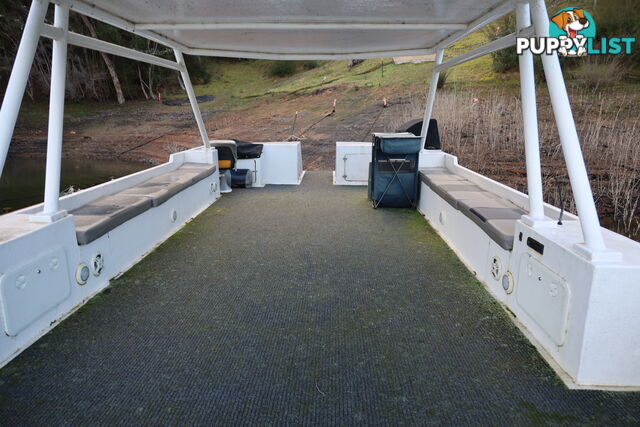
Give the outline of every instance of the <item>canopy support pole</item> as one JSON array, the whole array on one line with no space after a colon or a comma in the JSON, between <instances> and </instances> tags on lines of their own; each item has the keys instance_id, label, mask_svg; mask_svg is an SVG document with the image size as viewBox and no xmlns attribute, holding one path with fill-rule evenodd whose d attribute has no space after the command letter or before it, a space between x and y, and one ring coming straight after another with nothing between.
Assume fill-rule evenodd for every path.
<instances>
[{"instance_id":1,"label":"canopy support pole","mask_svg":"<svg viewBox=\"0 0 640 427\"><path fill-rule=\"evenodd\" d=\"M444 56L444 49L438 49L436 52L435 64L433 69L431 82L429 87L429 91L427 97L421 132L421 144L422 150L425 150L424 146L425 146L426 137L430 119L431 119L440 74L439 67L442 64Z\"/></svg>"},{"instance_id":2,"label":"canopy support pole","mask_svg":"<svg viewBox=\"0 0 640 427\"><path fill-rule=\"evenodd\" d=\"M176 61L181 67L181 75L195 118L204 147L207 150L211 149L210 142L197 100L182 53L179 49L175 48L174 50Z\"/></svg>"},{"instance_id":3,"label":"canopy support pole","mask_svg":"<svg viewBox=\"0 0 640 427\"><path fill-rule=\"evenodd\" d=\"M55 4L54 26L62 30L60 37L53 40L50 97L47 148L44 203L43 212L30 217L31 222L52 222L66 216L66 212L59 209L60 184L64 117L65 87L66 78L68 26L69 18L69 5L65 3Z\"/></svg>"},{"instance_id":4,"label":"canopy support pole","mask_svg":"<svg viewBox=\"0 0 640 427\"><path fill-rule=\"evenodd\" d=\"M540 154L535 82L533 55L528 49L519 56L519 64L521 91L521 104L523 121L527 179L529 202L529 216L524 218L525 222L532 226L538 222L545 221ZM517 29L518 33L531 25L530 7L528 3L518 3L516 10Z\"/></svg>"},{"instance_id":5,"label":"canopy support pole","mask_svg":"<svg viewBox=\"0 0 640 427\"><path fill-rule=\"evenodd\" d=\"M34 58L40 35L49 3L49 0L33 0L30 8L14 63L0 111L0 175L2 174L16 122Z\"/></svg>"},{"instance_id":6,"label":"canopy support pole","mask_svg":"<svg viewBox=\"0 0 640 427\"><path fill-rule=\"evenodd\" d=\"M580 221L584 243L575 245L576 251L589 260L615 262L619 261L623 258L619 252L608 251L605 245L585 164L582 154L574 119L558 56L555 53L551 55L541 55L542 62L555 118L563 151L565 161ZM549 22L545 0L530 0L536 37L549 37Z\"/></svg>"}]
</instances>

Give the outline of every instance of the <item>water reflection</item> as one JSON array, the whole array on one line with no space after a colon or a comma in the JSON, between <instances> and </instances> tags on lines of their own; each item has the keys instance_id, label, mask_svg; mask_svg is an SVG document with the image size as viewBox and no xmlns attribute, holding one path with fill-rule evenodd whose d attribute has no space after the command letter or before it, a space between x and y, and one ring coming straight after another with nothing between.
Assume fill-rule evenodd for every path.
<instances>
[{"instance_id":1,"label":"water reflection","mask_svg":"<svg viewBox=\"0 0 640 427\"><path fill-rule=\"evenodd\" d=\"M21 158L9 158L6 163L0 179L0 213L5 213L42 202L44 193L45 169L45 159ZM150 167L148 164L134 163L112 160L64 159L62 163L61 192L72 186L75 190L82 189L102 183Z\"/></svg>"}]
</instances>

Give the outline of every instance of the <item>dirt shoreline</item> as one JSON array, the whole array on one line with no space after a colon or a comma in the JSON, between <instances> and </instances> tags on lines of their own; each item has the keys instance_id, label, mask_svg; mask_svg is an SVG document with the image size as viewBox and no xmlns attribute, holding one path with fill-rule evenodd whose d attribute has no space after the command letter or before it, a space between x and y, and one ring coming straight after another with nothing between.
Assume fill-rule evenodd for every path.
<instances>
[{"instance_id":1,"label":"dirt shoreline","mask_svg":"<svg viewBox=\"0 0 640 427\"><path fill-rule=\"evenodd\" d=\"M394 116L400 104L391 103L384 109L382 102L364 91L346 96L331 89L319 93L292 97L283 97L258 100L248 107L233 111L222 111L210 102L201 106L210 139L229 139L234 138L252 141L277 141L294 139L302 141L304 168L310 170L332 170L334 165L335 141L369 141L371 132L386 131L397 120ZM112 159L153 164L163 163L171 153L200 145L200 138L189 106L166 106L156 102L147 102L135 111L125 110L112 110L88 114L80 118L66 118L62 157L69 158ZM44 157L46 153L46 122L22 121L17 124L9 155L16 157ZM338 96L342 97L335 113L331 114L333 100ZM299 112L294 128L292 128L295 110Z\"/></svg>"}]
</instances>

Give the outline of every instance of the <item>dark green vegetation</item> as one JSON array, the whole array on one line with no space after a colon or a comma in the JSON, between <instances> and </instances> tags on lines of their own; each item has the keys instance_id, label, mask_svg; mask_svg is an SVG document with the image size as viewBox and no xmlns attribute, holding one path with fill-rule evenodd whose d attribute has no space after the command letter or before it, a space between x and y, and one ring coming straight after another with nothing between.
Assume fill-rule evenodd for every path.
<instances>
[{"instance_id":1,"label":"dark green vegetation","mask_svg":"<svg viewBox=\"0 0 640 427\"><path fill-rule=\"evenodd\" d=\"M636 37L640 36L640 11L637 0L609 0L605 1L589 0L582 0L577 2L590 10L597 24L598 37ZM628 64L633 67L640 67L640 49L637 44L632 54L629 58Z\"/></svg>"},{"instance_id":2,"label":"dark green vegetation","mask_svg":"<svg viewBox=\"0 0 640 427\"><path fill-rule=\"evenodd\" d=\"M285 77L290 76L296 73L297 68L295 62L291 61L278 61L273 63L269 69L269 76L276 77Z\"/></svg>"},{"instance_id":3,"label":"dark green vegetation","mask_svg":"<svg viewBox=\"0 0 640 427\"><path fill-rule=\"evenodd\" d=\"M235 191L218 201L109 287L102 295L63 322L0 372L0 418L6 424L239 424L244 423L310 425L421 425L430 423L452 425L507 425L572 423L609 425L632 424L640 422L640 394L568 390L499 306L420 215L408 209L371 209L364 188L332 187L329 172L308 172L301 187L274 187Z\"/></svg>"},{"instance_id":4,"label":"dark green vegetation","mask_svg":"<svg viewBox=\"0 0 640 427\"><path fill-rule=\"evenodd\" d=\"M273 61L268 70L268 75L272 77L285 77L294 75L297 72L301 70L310 70L316 68L320 65L318 61Z\"/></svg>"},{"instance_id":5,"label":"dark green vegetation","mask_svg":"<svg viewBox=\"0 0 640 427\"><path fill-rule=\"evenodd\" d=\"M156 99L158 92L180 89L178 74L174 71L114 56L104 55L97 52L69 45L66 90L67 98L74 101L97 101L116 100L116 85L126 99ZM0 61L3 65L0 69L0 91L4 92L11 67L6 65L12 64L18 47L23 27L31 2L30 0L0 1ZM173 60L173 51L164 47L90 18L83 19L81 15L72 12L70 16L69 29L74 32L96 37L103 40ZM48 98L51 62L51 42L47 39L41 38L30 77L26 98L40 100ZM207 58L184 56L189 69L191 78L194 84L206 84L210 79L209 64L211 60ZM52 6L47 17L49 23L54 19Z\"/></svg>"}]
</instances>

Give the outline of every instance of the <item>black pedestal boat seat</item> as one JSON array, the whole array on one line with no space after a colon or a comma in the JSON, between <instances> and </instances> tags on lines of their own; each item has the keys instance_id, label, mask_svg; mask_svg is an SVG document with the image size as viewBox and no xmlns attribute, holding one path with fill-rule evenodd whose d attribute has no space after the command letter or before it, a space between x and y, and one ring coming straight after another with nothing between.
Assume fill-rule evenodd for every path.
<instances>
[{"instance_id":1,"label":"black pedestal boat seat","mask_svg":"<svg viewBox=\"0 0 640 427\"><path fill-rule=\"evenodd\" d=\"M251 159L260 158L262 154L264 145L262 144L254 143L235 139L233 140L236 144L237 158L240 159Z\"/></svg>"},{"instance_id":2,"label":"black pedestal boat seat","mask_svg":"<svg viewBox=\"0 0 640 427\"><path fill-rule=\"evenodd\" d=\"M258 144L235 139L237 140L221 141L212 141L211 146L216 148L218 152L219 169L234 169L239 158L240 159L252 159L261 157L263 150L263 144Z\"/></svg>"},{"instance_id":3,"label":"black pedestal boat seat","mask_svg":"<svg viewBox=\"0 0 640 427\"><path fill-rule=\"evenodd\" d=\"M77 242L81 245L87 244L100 237L122 224L147 210L160 205L178 193L211 175L217 170L216 165L189 163L185 163L175 170L157 176L135 186L114 194L100 198L69 212L74 216Z\"/></svg>"},{"instance_id":4,"label":"black pedestal boat seat","mask_svg":"<svg viewBox=\"0 0 640 427\"><path fill-rule=\"evenodd\" d=\"M420 170L420 178L425 184L454 208L458 210L474 222L501 247L506 250L512 251L515 231L515 223L526 212L511 202L495 194L485 190L466 179L451 172L444 168L427 168Z\"/></svg>"},{"instance_id":5,"label":"black pedestal boat seat","mask_svg":"<svg viewBox=\"0 0 640 427\"><path fill-rule=\"evenodd\" d=\"M243 188L251 187L253 182L253 172L248 169L236 169L236 164L239 159L253 159L261 157L263 149L263 144L256 144L239 140L232 140L228 141L214 141L210 144L218 150L218 163L221 171L221 175L228 176L230 187Z\"/></svg>"},{"instance_id":6,"label":"black pedestal boat seat","mask_svg":"<svg viewBox=\"0 0 640 427\"><path fill-rule=\"evenodd\" d=\"M237 143L234 141L212 141L211 144L212 147L216 148L218 155L218 165L221 170L230 169L234 169L238 158L237 147Z\"/></svg>"}]
</instances>

